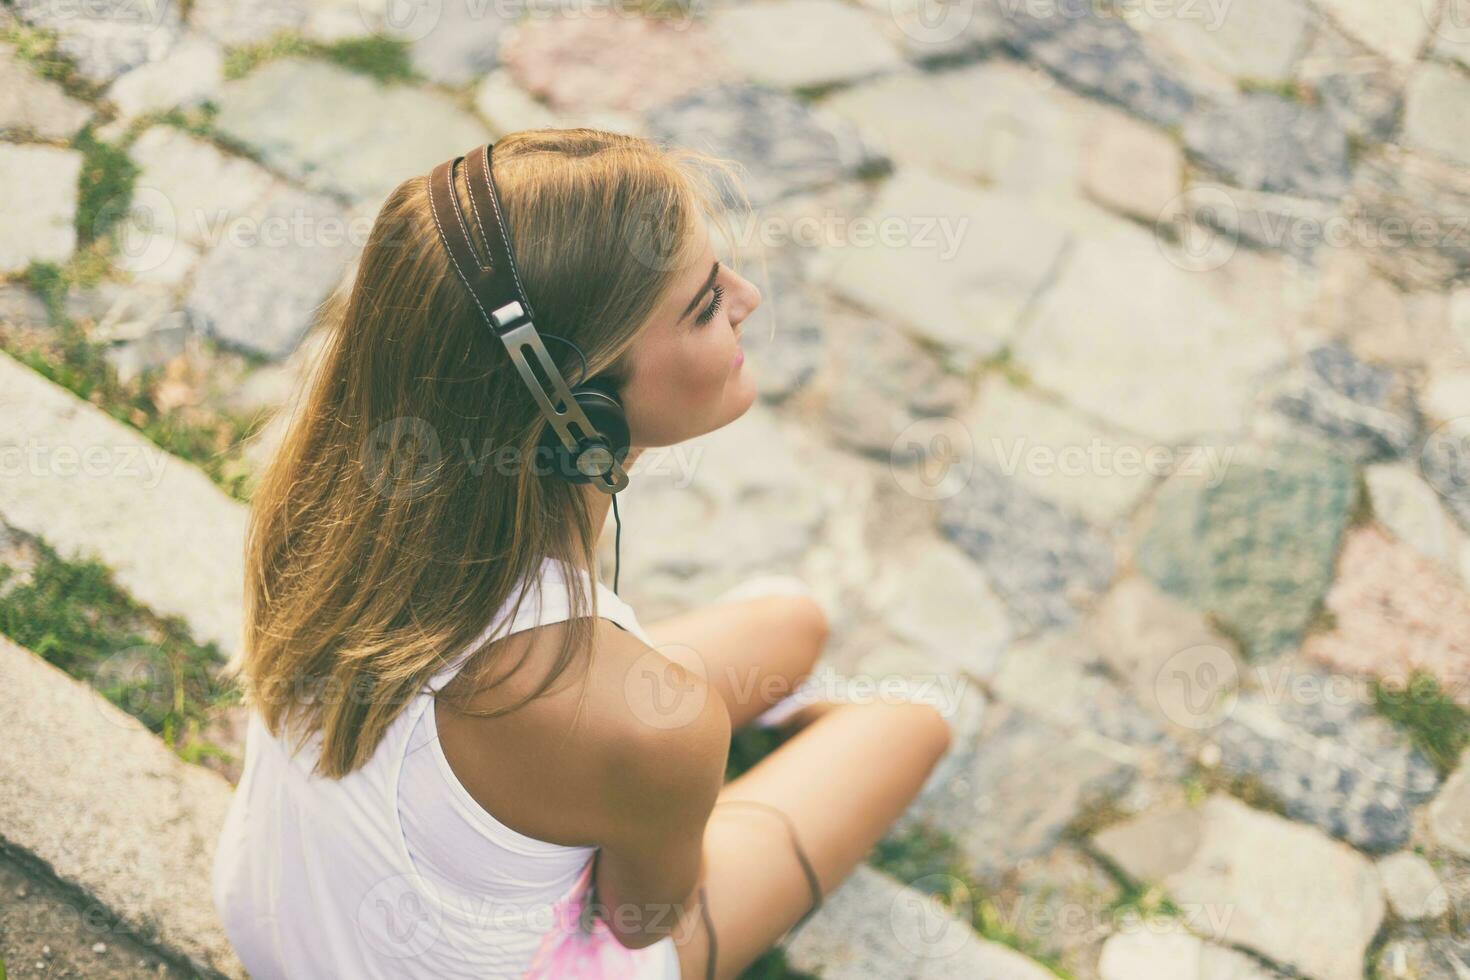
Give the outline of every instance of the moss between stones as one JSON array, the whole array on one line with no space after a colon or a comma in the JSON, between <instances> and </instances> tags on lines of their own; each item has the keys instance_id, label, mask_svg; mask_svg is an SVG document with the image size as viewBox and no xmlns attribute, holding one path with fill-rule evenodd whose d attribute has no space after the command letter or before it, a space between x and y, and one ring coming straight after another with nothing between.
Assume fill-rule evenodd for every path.
<instances>
[{"instance_id":1,"label":"moss between stones","mask_svg":"<svg viewBox=\"0 0 1470 980\"><path fill-rule=\"evenodd\" d=\"M1422 671L1415 671L1406 685L1394 685L1378 680L1373 683L1375 706L1380 713L1405 729L1411 741L1434 765L1442 777L1447 775L1454 769L1464 750L1470 743L1470 713L1441 688L1434 676Z\"/></svg>"},{"instance_id":2,"label":"moss between stones","mask_svg":"<svg viewBox=\"0 0 1470 980\"><path fill-rule=\"evenodd\" d=\"M24 570L0 563L0 632L73 677L88 683L155 733L187 761L197 762L209 755L228 758L228 754L201 734L217 707L237 701L235 688L216 679L224 658L215 644L199 645L179 617L160 617L133 600L113 579L111 571L94 560L66 560L44 542L12 531L28 558Z\"/></svg>"},{"instance_id":3,"label":"moss between stones","mask_svg":"<svg viewBox=\"0 0 1470 980\"><path fill-rule=\"evenodd\" d=\"M1271 80L1251 78L1238 79L1237 88L1242 95L1259 94L1270 94L1289 101L1307 104L1316 103L1314 93L1301 82L1294 80Z\"/></svg>"},{"instance_id":4,"label":"moss between stones","mask_svg":"<svg viewBox=\"0 0 1470 980\"><path fill-rule=\"evenodd\" d=\"M932 895L949 909L963 915L967 912L973 929L985 939L1010 947L1041 964L1058 976L1070 980L1072 976L1056 954L1040 949L1035 942L1015 931L1006 921L978 881L970 875L958 844L949 833L924 825L916 825L881 840L869 856L868 863L908 886Z\"/></svg>"},{"instance_id":5,"label":"moss between stones","mask_svg":"<svg viewBox=\"0 0 1470 980\"><path fill-rule=\"evenodd\" d=\"M67 94L82 101L95 102L102 96L105 86L89 81L79 73L74 62L60 51L60 37L54 29L34 27L19 22L0 26L0 40L15 46L17 57L29 65L36 74L60 85Z\"/></svg>"},{"instance_id":6,"label":"moss between stones","mask_svg":"<svg viewBox=\"0 0 1470 980\"><path fill-rule=\"evenodd\" d=\"M413 69L407 44L399 40L377 36L350 38L328 43L312 40L292 30L282 29L262 41L226 49L224 63L225 79L239 79L269 61L288 56L316 57L335 63L348 70L371 77L384 83L421 82L425 80Z\"/></svg>"},{"instance_id":7,"label":"moss between stones","mask_svg":"<svg viewBox=\"0 0 1470 980\"><path fill-rule=\"evenodd\" d=\"M79 193L75 221L79 248L103 239L129 212L135 182L140 170L121 148L95 138L93 123L89 123L74 137L73 146L84 154L79 181Z\"/></svg>"},{"instance_id":8,"label":"moss between stones","mask_svg":"<svg viewBox=\"0 0 1470 980\"><path fill-rule=\"evenodd\" d=\"M1213 793L1220 792L1235 798L1257 810L1272 813L1287 819L1294 819L1288 812L1285 802L1267 787L1255 774L1233 770L1218 766L1206 767L1196 763L1185 777L1184 786L1187 801L1193 806L1199 806Z\"/></svg>"},{"instance_id":9,"label":"moss between stones","mask_svg":"<svg viewBox=\"0 0 1470 980\"><path fill-rule=\"evenodd\" d=\"M64 314L64 299L70 284L82 278L73 270L49 264L32 263L25 278L47 306L55 330L42 335L13 333L0 326L0 348L47 378L131 426L165 450L200 467L222 489L236 499L248 502L253 480L241 461L245 441L267 421L264 414L246 416L220 412L185 412L179 409L163 410L154 397L162 378L160 370L150 370L124 384L97 344L92 343L79 326Z\"/></svg>"}]
</instances>

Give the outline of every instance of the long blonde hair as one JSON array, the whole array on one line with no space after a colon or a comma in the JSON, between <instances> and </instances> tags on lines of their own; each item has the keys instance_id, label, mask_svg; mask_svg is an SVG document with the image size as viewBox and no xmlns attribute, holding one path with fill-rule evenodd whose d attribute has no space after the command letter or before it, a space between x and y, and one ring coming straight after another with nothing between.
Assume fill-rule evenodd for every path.
<instances>
[{"instance_id":1,"label":"long blonde hair","mask_svg":"<svg viewBox=\"0 0 1470 980\"><path fill-rule=\"evenodd\" d=\"M239 670L246 697L276 736L321 737L316 772L338 779L370 758L386 728L431 675L488 629L492 617L547 556L581 569L594 569L596 540L582 487L508 461L530 461L546 423L498 339L491 335L450 266L434 226L424 174L400 182L378 213L350 289L337 292L320 307L315 328L326 332L302 399L253 496L246 551L246 639ZM524 130L496 140L491 164L524 288L534 305L538 330L572 340L586 354L588 374L627 380L626 353L654 310L694 259L700 215L725 225L721 173L744 200L732 163L692 149L665 147L638 137L586 128ZM597 598L572 574L572 612L562 650L537 689L506 712L542 694L592 640ZM571 384L580 374L580 362L568 346L548 341L547 349ZM454 190L469 210L461 166Z\"/></svg>"}]
</instances>

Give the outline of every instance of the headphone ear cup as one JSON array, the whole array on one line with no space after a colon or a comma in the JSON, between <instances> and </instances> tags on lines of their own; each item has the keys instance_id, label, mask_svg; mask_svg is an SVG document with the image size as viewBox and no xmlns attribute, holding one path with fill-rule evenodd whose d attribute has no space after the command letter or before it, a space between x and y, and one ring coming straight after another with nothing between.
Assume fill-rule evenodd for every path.
<instances>
[{"instance_id":1,"label":"headphone ear cup","mask_svg":"<svg viewBox=\"0 0 1470 980\"><path fill-rule=\"evenodd\" d=\"M616 395L602 386L581 385L571 390L572 396L593 427L603 438L585 440L578 446L579 451L590 445L605 444L616 460L621 464L629 451L631 442L630 431L621 402ZM548 424L543 431L539 446L551 456L555 473L570 482L579 484L591 482L593 478L579 471L576 465L576 455L567 451L557 436L555 429Z\"/></svg>"}]
</instances>

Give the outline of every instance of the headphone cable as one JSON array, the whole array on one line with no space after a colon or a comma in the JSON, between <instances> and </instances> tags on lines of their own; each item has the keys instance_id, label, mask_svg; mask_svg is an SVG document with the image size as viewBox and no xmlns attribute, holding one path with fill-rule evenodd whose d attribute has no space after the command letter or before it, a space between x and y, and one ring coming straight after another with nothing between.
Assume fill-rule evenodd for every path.
<instances>
[{"instance_id":1,"label":"headphone cable","mask_svg":"<svg viewBox=\"0 0 1470 980\"><path fill-rule=\"evenodd\" d=\"M612 506L616 524L615 537L615 562L613 590L617 595L620 567L620 551L621 523L618 509L617 494L612 494Z\"/></svg>"}]
</instances>

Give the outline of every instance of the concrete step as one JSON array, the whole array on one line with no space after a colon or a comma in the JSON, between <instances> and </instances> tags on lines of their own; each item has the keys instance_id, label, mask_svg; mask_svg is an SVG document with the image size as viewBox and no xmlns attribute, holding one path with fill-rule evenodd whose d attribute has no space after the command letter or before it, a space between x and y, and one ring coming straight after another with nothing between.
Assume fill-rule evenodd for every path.
<instances>
[{"instance_id":1,"label":"concrete step","mask_svg":"<svg viewBox=\"0 0 1470 980\"><path fill-rule=\"evenodd\" d=\"M54 877L91 897L117 926L211 976L245 976L211 907L210 875L214 846L230 799L231 787L217 774L182 761L145 727L92 690L5 638L0 636L0 727L7 745L0 758L0 839L46 867Z\"/></svg>"},{"instance_id":2,"label":"concrete step","mask_svg":"<svg viewBox=\"0 0 1470 980\"><path fill-rule=\"evenodd\" d=\"M10 523L47 541L66 557L93 556L114 571L118 584L158 613L182 616L200 642L214 641L228 658L237 657L243 642L244 546L248 507L224 494L198 467L168 453L135 430L6 354L0 354L0 511Z\"/></svg>"}]
</instances>

